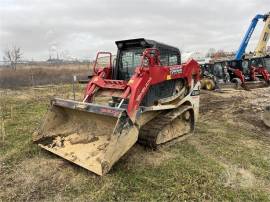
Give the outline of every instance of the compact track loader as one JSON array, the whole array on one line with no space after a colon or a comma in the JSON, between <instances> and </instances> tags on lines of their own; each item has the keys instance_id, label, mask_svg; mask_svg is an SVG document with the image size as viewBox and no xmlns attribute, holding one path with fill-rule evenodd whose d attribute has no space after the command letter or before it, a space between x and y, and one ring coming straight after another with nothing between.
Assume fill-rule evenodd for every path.
<instances>
[{"instance_id":1,"label":"compact track loader","mask_svg":"<svg viewBox=\"0 0 270 202\"><path fill-rule=\"evenodd\" d=\"M98 52L94 68L95 74L86 86L84 98L82 102L57 98L51 99L51 106L40 129L33 134L33 140L41 147L57 155L91 171L99 175L103 175L108 172L113 165L122 156L138 141L142 144L155 148L177 138L181 139L192 133L198 116L200 87L199 76L199 64L193 60L181 65L180 49L150 40L141 38L115 42L118 50L115 62L111 61L112 53L104 52ZM109 56L110 60L108 66L100 67L97 60L104 54Z\"/></svg>"}]
</instances>

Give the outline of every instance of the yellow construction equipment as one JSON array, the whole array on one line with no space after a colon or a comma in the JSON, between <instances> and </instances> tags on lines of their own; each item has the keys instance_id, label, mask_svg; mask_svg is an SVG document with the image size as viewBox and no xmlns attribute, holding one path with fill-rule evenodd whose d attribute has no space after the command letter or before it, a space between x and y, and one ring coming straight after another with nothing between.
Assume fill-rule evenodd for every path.
<instances>
[{"instance_id":1,"label":"yellow construction equipment","mask_svg":"<svg viewBox=\"0 0 270 202\"><path fill-rule=\"evenodd\" d=\"M270 36L270 11L268 14L264 15L264 27L262 31L256 48L254 53L255 57L264 57L266 55L267 49L266 51L267 44L269 40Z\"/></svg>"}]
</instances>

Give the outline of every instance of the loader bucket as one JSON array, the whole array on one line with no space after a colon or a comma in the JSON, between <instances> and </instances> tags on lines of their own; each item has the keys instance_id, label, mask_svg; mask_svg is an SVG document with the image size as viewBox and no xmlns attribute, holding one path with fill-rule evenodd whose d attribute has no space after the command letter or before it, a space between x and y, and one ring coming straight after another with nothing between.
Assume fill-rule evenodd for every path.
<instances>
[{"instance_id":1,"label":"loader bucket","mask_svg":"<svg viewBox=\"0 0 270 202\"><path fill-rule=\"evenodd\" d=\"M115 162L119 160L134 144L138 138L138 129L132 122L126 114L125 110L116 108L66 100L58 99L54 99L42 125L40 129L33 134L33 141L37 142L39 146L59 156L72 162L97 174L102 175L107 173Z\"/></svg>"},{"instance_id":2,"label":"loader bucket","mask_svg":"<svg viewBox=\"0 0 270 202\"><path fill-rule=\"evenodd\" d=\"M270 106L266 106L265 109L264 113L263 114L263 118L262 116L264 124L269 127L270 127Z\"/></svg>"}]
</instances>

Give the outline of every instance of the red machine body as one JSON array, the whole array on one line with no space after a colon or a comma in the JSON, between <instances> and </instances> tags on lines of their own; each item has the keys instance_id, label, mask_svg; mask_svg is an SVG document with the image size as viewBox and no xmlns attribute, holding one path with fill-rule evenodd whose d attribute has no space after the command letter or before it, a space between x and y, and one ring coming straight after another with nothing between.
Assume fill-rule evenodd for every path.
<instances>
[{"instance_id":1,"label":"red machine body","mask_svg":"<svg viewBox=\"0 0 270 202\"><path fill-rule=\"evenodd\" d=\"M270 75L266 68L263 67L259 67L251 66L250 72L250 76L253 81L256 80L256 76L259 75L261 75L265 81L269 83L270 81Z\"/></svg>"},{"instance_id":2,"label":"red machine body","mask_svg":"<svg viewBox=\"0 0 270 202\"><path fill-rule=\"evenodd\" d=\"M245 82L245 77L241 70L239 69L232 69L233 74L238 78L239 78L242 84L246 83Z\"/></svg>"},{"instance_id":3,"label":"red machine body","mask_svg":"<svg viewBox=\"0 0 270 202\"><path fill-rule=\"evenodd\" d=\"M141 65L135 68L135 72L128 81L122 80L112 80L112 70L113 72L112 61L109 66L104 68L100 68L94 67L94 72L97 74L91 79L86 87L85 93L84 102L91 102L92 98L94 94L97 90L108 89L115 89L123 91L119 98L123 100L129 100L127 108L127 113L132 121L135 121L136 112L142 101L150 86L169 80L177 79L181 78L185 79L188 86L192 88L193 82L195 83L199 81L200 69L198 63L194 60L189 60L186 64L169 66L160 66L160 53L158 49L154 48L146 48L143 54L141 61ZM99 55L104 54L104 52L98 52L96 60L98 59ZM111 53L106 52L105 54L109 55L111 60Z\"/></svg>"},{"instance_id":4,"label":"red machine body","mask_svg":"<svg viewBox=\"0 0 270 202\"><path fill-rule=\"evenodd\" d=\"M266 83L269 83L270 79L270 75L266 68L262 66L257 66L250 64L251 63L249 60L245 60L249 62L248 68L249 68L248 74L245 75L243 72L243 66L242 61L237 61L237 65L233 67L233 66L229 68L235 76L236 78L240 79L242 84L245 85L246 82L251 81L256 81L260 79L257 77L261 77ZM249 79L246 79L247 78Z\"/></svg>"}]
</instances>

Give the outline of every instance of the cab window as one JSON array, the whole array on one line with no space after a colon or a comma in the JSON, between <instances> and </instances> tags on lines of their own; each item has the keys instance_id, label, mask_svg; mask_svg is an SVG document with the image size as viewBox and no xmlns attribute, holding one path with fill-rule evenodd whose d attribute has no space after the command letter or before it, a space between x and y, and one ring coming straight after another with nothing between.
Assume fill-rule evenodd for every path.
<instances>
[{"instance_id":1,"label":"cab window","mask_svg":"<svg viewBox=\"0 0 270 202\"><path fill-rule=\"evenodd\" d=\"M179 64L178 63L178 60L177 55L170 55L169 58L169 64L170 66L175 65Z\"/></svg>"}]
</instances>

